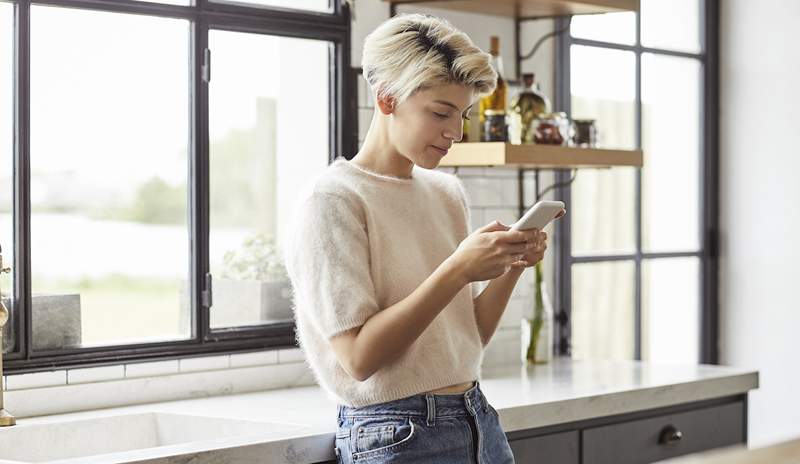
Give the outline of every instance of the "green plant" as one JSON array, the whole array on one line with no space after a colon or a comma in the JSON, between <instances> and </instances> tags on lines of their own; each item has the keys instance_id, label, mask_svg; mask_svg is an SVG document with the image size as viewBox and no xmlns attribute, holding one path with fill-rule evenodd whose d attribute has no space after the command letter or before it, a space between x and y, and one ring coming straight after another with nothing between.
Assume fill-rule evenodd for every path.
<instances>
[{"instance_id":1,"label":"green plant","mask_svg":"<svg viewBox=\"0 0 800 464\"><path fill-rule=\"evenodd\" d=\"M544 304L541 286L543 281L543 265L541 260L535 266L534 311L533 318L528 320L530 327L530 338L526 355L528 363L537 363L542 361L536 359L537 346L541 338L541 331L544 321Z\"/></svg>"},{"instance_id":2,"label":"green plant","mask_svg":"<svg viewBox=\"0 0 800 464\"><path fill-rule=\"evenodd\" d=\"M220 277L235 280L249 280L272 281L285 279L287 275L283 260L272 236L264 233L257 233L245 238L240 249L227 251L223 257L223 268Z\"/></svg>"}]
</instances>

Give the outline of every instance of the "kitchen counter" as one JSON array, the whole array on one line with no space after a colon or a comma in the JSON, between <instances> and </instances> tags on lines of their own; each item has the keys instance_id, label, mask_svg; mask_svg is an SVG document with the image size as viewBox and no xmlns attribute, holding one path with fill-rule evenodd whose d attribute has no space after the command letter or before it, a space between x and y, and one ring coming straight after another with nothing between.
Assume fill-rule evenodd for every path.
<instances>
[{"instance_id":1,"label":"kitchen counter","mask_svg":"<svg viewBox=\"0 0 800 464\"><path fill-rule=\"evenodd\" d=\"M506 433L706 400L744 394L758 386L758 372L750 369L703 365L686 366L623 361L572 360L558 357L552 364L531 367L512 365L484 369L480 383L487 398L499 413L502 426ZM174 463L223 462L316 463L335 460L333 447L337 409L320 388L313 386L116 408L22 419L15 428L102 417L154 412L287 424L269 433L188 443L122 452L104 456L85 457L57 462L91 463L122 462Z\"/></svg>"}]
</instances>

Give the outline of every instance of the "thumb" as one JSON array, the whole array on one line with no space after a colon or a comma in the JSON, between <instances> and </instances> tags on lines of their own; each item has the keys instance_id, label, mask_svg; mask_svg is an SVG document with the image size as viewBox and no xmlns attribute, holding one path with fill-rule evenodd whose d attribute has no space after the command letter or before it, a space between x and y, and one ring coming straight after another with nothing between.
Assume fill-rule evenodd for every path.
<instances>
[{"instance_id":1,"label":"thumb","mask_svg":"<svg viewBox=\"0 0 800 464\"><path fill-rule=\"evenodd\" d=\"M496 220L478 229L479 232L483 232L502 231L508 230L509 226L503 224Z\"/></svg>"}]
</instances>

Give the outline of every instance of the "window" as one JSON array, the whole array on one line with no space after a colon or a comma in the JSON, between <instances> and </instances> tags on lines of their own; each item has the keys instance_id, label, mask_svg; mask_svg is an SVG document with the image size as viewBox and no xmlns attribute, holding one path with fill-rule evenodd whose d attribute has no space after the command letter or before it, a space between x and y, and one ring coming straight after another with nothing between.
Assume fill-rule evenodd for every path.
<instances>
[{"instance_id":1,"label":"window","mask_svg":"<svg viewBox=\"0 0 800 464\"><path fill-rule=\"evenodd\" d=\"M325 71L330 44L326 42L235 32L212 30L208 41L214 53L214 77L210 86L210 262L214 293L209 322L213 329L292 321L290 286L280 254L282 238L281 229L291 214L292 198L311 172L324 170L328 164L328 75Z\"/></svg>"},{"instance_id":2,"label":"window","mask_svg":"<svg viewBox=\"0 0 800 464\"><path fill-rule=\"evenodd\" d=\"M13 4L0 2L0 246L2 246L3 268L10 266L13 261L13 162L13 44ZM12 301L13 289L12 273L0 273L0 290L3 302L11 313L11 318L3 328L3 342L0 351L7 353L14 350L14 344L16 340L14 328L16 318Z\"/></svg>"},{"instance_id":3,"label":"window","mask_svg":"<svg viewBox=\"0 0 800 464\"><path fill-rule=\"evenodd\" d=\"M8 112L0 114L0 237L5 265L13 266L23 292L6 301L16 319L6 330L7 371L34 370L295 345L295 332L279 244L293 196L304 180L324 169L333 158L357 145L341 115L344 102L352 100L343 63L348 63L349 13L346 7L327 0L296 2L228 2L221 16L211 3L182 0L128 2L63 0L58 6L0 2L0 104ZM9 274L0 275L0 290L8 297L14 284ZM23 246L20 255L13 254L13 239ZM14 127L21 143L12 147ZM22 59L13 67L15 53Z\"/></svg>"},{"instance_id":4,"label":"window","mask_svg":"<svg viewBox=\"0 0 800 464\"><path fill-rule=\"evenodd\" d=\"M716 134L703 118L708 108L713 108L714 88L707 78L715 74L708 56L716 52L713 44L701 44L707 26L699 20L715 25L717 6L714 0L642 0L640 13L618 13L573 17L569 36L560 42L561 72L569 71L566 89L561 91L561 103L574 119L595 118L601 148L644 149L644 167L581 171L564 195L572 212L562 232L571 244L561 260L559 305L566 308L570 325L561 341L562 350L577 358L637 359L683 363L716 362L714 275L716 257L713 244L715 225L715 152ZM563 172L558 180L570 179Z\"/></svg>"},{"instance_id":5,"label":"window","mask_svg":"<svg viewBox=\"0 0 800 464\"><path fill-rule=\"evenodd\" d=\"M191 338L190 326L179 322L189 315L189 304L180 301L180 287L189 281L189 240L187 195L189 80L189 22L184 20L33 5L31 9L31 271L34 351Z\"/></svg>"}]
</instances>

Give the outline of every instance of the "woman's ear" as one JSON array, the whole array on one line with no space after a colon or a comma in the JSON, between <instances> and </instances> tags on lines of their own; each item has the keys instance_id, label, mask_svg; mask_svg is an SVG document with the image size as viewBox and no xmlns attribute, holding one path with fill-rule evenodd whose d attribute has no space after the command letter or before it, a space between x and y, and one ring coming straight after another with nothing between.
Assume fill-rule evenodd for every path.
<instances>
[{"instance_id":1,"label":"woman's ear","mask_svg":"<svg viewBox=\"0 0 800 464\"><path fill-rule=\"evenodd\" d=\"M394 97L390 96L386 96L384 97L379 97L375 100L377 100L378 109L385 115L389 115L394 111L395 101Z\"/></svg>"}]
</instances>

